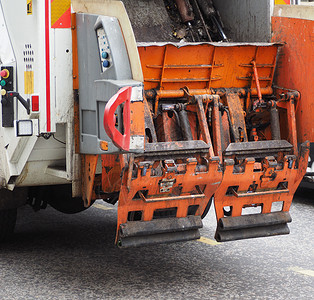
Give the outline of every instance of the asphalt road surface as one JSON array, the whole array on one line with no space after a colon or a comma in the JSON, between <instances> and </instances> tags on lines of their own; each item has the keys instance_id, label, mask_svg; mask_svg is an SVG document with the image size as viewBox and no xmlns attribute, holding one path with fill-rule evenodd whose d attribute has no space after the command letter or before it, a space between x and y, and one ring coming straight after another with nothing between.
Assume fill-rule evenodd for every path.
<instances>
[{"instance_id":1,"label":"asphalt road surface","mask_svg":"<svg viewBox=\"0 0 314 300\"><path fill-rule=\"evenodd\" d=\"M15 239L0 246L0 299L133 299L314 299L314 190L301 190L296 196L291 211L293 221L290 225L291 235L230 242L218 244L213 239L215 228L215 220L213 206L204 221L204 227L201 231L203 238L199 241L151 246L129 249L119 249L114 246L116 209L98 200L93 207L82 213L74 215L64 215L50 208L36 213L29 207L20 208Z\"/></svg>"}]
</instances>

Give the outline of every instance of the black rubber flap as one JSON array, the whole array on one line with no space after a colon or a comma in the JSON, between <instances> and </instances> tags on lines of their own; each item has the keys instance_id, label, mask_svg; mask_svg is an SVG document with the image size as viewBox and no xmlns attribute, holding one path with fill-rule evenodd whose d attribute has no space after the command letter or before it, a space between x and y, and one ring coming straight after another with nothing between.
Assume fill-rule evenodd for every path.
<instances>
[{"instance_id":1,"label":"black rubber flap","mask_svg":"<svg viewBox=\"0 0 314 300\"><path fill-rule=\"evenodd\" d=\"M189 216L185 218L170 218L158 219L150 221L131 221L120 225L118 245L120 247L131 247L150 244L164 243L191 240L200 238L199 228L202 228L203 224L200 216Z\"/></svg>"},{"instance_id":2,"label":"black rubber flap","mask_svg":"<svg viewBox=\"0 0 314 300\"><path fill-rule=\"evenodd\" d=\"M252 238L263 237L278 235L289 234L290 232L287 223L291 222L292 220L289 212L272 212L274 213L260 214L254 214L246 215L235 217L224 217L219 220L217 228L215 237L218 242L230 241L235 240Z\"/></svg>"}]
</instances>

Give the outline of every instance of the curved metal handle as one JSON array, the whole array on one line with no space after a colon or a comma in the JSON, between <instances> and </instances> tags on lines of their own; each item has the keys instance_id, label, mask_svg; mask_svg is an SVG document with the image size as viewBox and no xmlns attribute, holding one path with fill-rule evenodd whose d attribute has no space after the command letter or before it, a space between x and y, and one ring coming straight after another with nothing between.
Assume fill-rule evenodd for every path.
<instances>
[{"instance_id":1,"label":"curved metal handle","mask_svg":"<svg viewBox=\"0 0 314 300\"><path fill-rule=\"evenodd\" d=\"M125 151L129 151L130 141L130 104L132 89L132 87L123 87L109 100L105 107L104 118L103 123L105 130L107 134L110 138L115 146ZM115 112L120 104L124 103L123 116L123 120L124 132L123 136L116 128L115 125L116 121Z\"/></svg>"}]
</instances>

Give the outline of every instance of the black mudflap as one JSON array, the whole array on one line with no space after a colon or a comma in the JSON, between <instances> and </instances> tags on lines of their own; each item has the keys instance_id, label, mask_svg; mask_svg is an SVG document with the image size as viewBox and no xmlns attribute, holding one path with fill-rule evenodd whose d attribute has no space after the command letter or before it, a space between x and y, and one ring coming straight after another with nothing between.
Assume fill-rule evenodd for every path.
<instances>
[{"instance_id":1,"label":"black mudflap","mask_svg":"<svg viewBox=\"0 0 314 300\"><path fill-rule=\"evenodd\" d=\"M169 218L157 219L150 221L130 221L120 225L118 242L118 246L123 248L162 243L193 240L200 238L199 228L203 226L200 216L189 216L184 218Z\"/></svg>"},{"instance_id":2,"label":"black mudflap","mask_svg":"<svg viewBox=\"0 0 314 300\"><path fill-rule=\"evenodd\" d=\"M235 217L225 217L220 219L218 223L216 232L215 237L218 242L222 242L236 240L260 237L264 237L278 235L289 234L289 229L287 223L291 222L292 220L289 212L272 212L274 213L258 214L254 214L246 215Z\"/></svg>"}]
</instances>

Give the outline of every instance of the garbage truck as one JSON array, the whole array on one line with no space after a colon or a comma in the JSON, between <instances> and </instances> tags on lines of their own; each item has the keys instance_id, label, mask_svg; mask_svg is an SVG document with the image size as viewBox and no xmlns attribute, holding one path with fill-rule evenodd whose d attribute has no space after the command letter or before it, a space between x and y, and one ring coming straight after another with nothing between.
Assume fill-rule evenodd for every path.
<instances>
[{"instance_id":1,"label":"garbage truck","mask_svg":"<svg viewBox=\"0 0 314 300\"><path fill-rule=\"evenodd\" d=\"M272 1L235 1L231 4L208 0L145 1L79 0L26 0L2 0L0 7L0 63L1 67L0 162L0 237L2 241L11 236L14 230L17 208L23 205L30 205L37 211L49 205L63 213L75 213L88 209L97 198L118 206L117 215L116 246L123 247L198 239L202 222L213 202L217 221L216 240L221 242L241 239L288 234L291 218L289 211L294 194L307 169L310 142L298 143L295 112L300 99L299 90L274 86L277 55L281 43L269 43ZM234 19L242 20L237 28L229 23Z\"/></svg>"}]
</instances>

